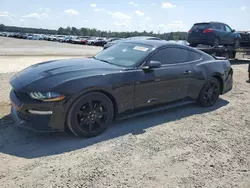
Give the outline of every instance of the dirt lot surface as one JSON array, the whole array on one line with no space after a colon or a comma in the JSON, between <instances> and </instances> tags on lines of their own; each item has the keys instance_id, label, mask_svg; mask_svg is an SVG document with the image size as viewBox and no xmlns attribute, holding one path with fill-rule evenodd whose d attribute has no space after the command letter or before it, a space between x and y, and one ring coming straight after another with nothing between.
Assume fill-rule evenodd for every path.
<instances>
[{"instance_id":1,"label":"dirt lot surface","mask_svg":"<svg viewBox=\"0 0 250 188\"><path fill-rule=\"evenodd\" d=\"M86 56L90 55L95 54L101 50L103 49L100 47L89 46L83 45L78 45L63 43L47 41L27 40L10 38L4 37L0 37L0 56L79 56L83 55Z\"/></svg>"},{"instance_id":2,"label":"dirt lot surface","mask_svg":"<svg viewBox=\"0 0 250 188\"><path fill-rule=\"evenodd\" d=\"M2 117L0 121L0 187L7 188L21 187L26 188L44 188L69 187L73 188L84 187L93 188L116 187L125 187L188 188L194 187L217 188L250 188L250 84L246 83L247 77L247 64L243 64L233 65L234 71L234 89L222 97L214 107L202 108L193 104L139 117L117 122L101 135L91 139L76 138L66 133L48 134L40 134L17 129L9 116L9 104L8 97L9 87L7 82L11 75L22 66L5 71L1 68L0 94L2 98L0 102L0 112ZM25 67L27 61L32 62L42 61L44 57L33 57L37 59L29 59L24 60L20 59L21 64ZM5 59L10 62L16 62L13 56L11 60Z\"/></svg>"}]
</instances>

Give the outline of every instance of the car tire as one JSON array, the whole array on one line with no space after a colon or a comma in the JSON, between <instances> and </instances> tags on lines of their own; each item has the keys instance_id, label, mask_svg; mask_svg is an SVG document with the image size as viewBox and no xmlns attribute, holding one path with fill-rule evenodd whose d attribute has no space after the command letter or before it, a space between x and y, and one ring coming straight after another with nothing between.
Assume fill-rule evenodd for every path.
<instances>
[{"instance_id":1,"label":"car tire","mask_svg":"<svg viewBox=\"0 0 250 188\"><path fill-rule=\"evenodd\" d=\"M240 40L238 39L236 39L233 46L234 48L235 49L241 48L240 47Z\"/></svg>"},{"instance_id":2,"label":"car tire","mask_svg":"<svg viewBox=\"0 0 250 188\"><path fill-rule=\"evenodd\" d=\"M83 137L87 137L87 138L96 136L104 132L112 121L114 116L114 107L112 102L109 97L99 92L92 92L82 96L75 101L70 108L67 115L67 125L71 132L76 136Z\"/></svg>"},{"instance_id":3,"label":"car tire","mask_svg":"<svg viewBox=\"0 0 250 188\"><path fill-rule=\"evenodd\" d=\"M214 105L217 101L221 92L221 85L218 79L214 77L211 77L211 78L207 80L205 84L203 86L199 94L197 101L198 104L204 107L209 107Z\"/></svg>"}]
</instances>

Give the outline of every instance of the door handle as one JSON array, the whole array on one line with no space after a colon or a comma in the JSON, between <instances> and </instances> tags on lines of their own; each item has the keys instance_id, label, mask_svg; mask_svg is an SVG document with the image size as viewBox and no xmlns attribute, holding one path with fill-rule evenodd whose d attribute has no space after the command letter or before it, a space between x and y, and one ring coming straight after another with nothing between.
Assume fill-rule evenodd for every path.
<instances>
[{"instance_id":1,"label":"door handle","mask_svg":"<svg viewBox=\"0 0 250 188\"><path fill-rule=\"evenodd\" d=\"M192 71L188 70L190 71L185 71L181 74L187 75L192 73Z\"/></svg>"}]
</instances>

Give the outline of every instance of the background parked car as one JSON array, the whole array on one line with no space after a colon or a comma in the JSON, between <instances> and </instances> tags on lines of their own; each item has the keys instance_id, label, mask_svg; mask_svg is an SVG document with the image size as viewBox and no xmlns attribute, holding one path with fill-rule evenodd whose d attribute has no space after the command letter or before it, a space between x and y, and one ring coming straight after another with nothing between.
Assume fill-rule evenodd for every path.
<instances>
[{"instance_id":1,"label":"background parked car","mask_svg":"<svg viewBox=\"0 0 250 188\"><path fill-rule=\"evenodd\" d=\"M192 47L196 47L198 44L202 44L214 46L225 45L229 45L233 46L237 49L240 45L240 41L241 37L239 33L235 32L235 30L230 28L227 24L222 23L218 22L205 22L201 23L198 23L194 24L192 28L189 30L187 40L190 44Z\"/></svg>"},{"instance_id":2,"label":"background parked car","mask_svg":"<svg viewBox=\"0 0 250 188\"><path fill-rule=\"evenodd\" d=\"M135 37L130 37L125 39L121 39L115 40L111 42L107 42L104 46L104 49L106 49L122 41L127 40L161 40L161 39L157 37L143 36L139 36Z\"/></svg>"},{"instance_id":3,"label":"background parked car","mask_svg":"<svg viewBox=\"0 0 250 188\"><path fill-rule=\"evenodd\" d=\"M87 44L87 39L84 37L75 37L77 38L73 39L71 43L76 44L85 44L83 45Z\"/></svg>"},{"instance_id":4,"label":"background parked car","mask_svg":"<svg viewBox=\"0 0 250 188\"><path fill-rule=\"evenodd\" d=\"M185 40L178 40L176 41L179 45L180 44L188 46L191 45Z\"/></svg>"},{"instance_id":5,"label":"background parked car","mask_svg":"<svg viewBox=\"0 0 250 188\"><path fill-rule=\"evenodd\" d=\"M110 42L108 42L104 45L103 49L106 49L116 44L121 41L126 40L124 39L116 39L118 40L114 40Z\"/></svg>"},{"instance_id":6,"label":"background parked car","mask_svg":"<svg viewBox=\"0 0 250 188\"><path fill-rule=\"evenodd\" d=\"M250 46L250 31L238 31L238 32L241 36L241 41L240 41L242 46Z\"/></svg>"},{"instance_id":7,"label":"background parked car","mask_svg":"<svg viewBox=\"0 0 250 188\"><path fill-rule=\"evenodd\" d=\"M72 39L74 38L71 36L65 36L62 42L68 42L66 43L70 42L71 38Z\"/></svg>"},{"instance_id":8,"label":"background parked car","mask_svg":"<svg viewBox=\"0 0 250 188\"><path fill-rule=\"evenodd\" d=\"M33 36L32 34L29 34L27 37L28 40L32 40Z\"/></svg>"},{"instance_id":9,"label":"background parked car","mask_svg":"<svg viewBox=\"0 0 250 188\"><path fill-rule=\"evenodd\" d=\"M100 46L104 46L107 42L105 39L101 38L97 38L97 39L92 41L91 44L91 45Z\"/></svg>"},{"instance_id":10,"label":"background parked car","mask_svg":"<svg viewBox=\"0 0 250 188\"><path fill-rule=\"evenodd\" d=\"M106 40L107 44L109 42L112 42L117 40L121 40L121 38L110 38Z\"/></svg>"},{"instance_id":11,"label":"background parked car","mask_svg":"<svg viewBox=\"0 0 250 188\"><path fill-rule=\"evenodd\" d=\"M48 40L51 41L56 41L57 39L57 37L53 35L50 35Z\"/></svg>"},{"instance_id":12,"label":"background parked car","mask_svg":"<svg viewBox=\"0 0 250 188\"><path fill-rule=\"evenodd\" d=\"M57 36L56 37L56 41L61 42L63 42L65 38L65 36L61 35Z\"/></svg>"},{"instance_id":13,"label":"background parked car","mask_svg":"<svg viewBox=\"0 0 250 188\"><path fill-rule=\"evenodd\" d=\"M44 35L44 40L48 40L49 39L49 35Z\"/></svg>"},{"instance_id":14,"label":"background parked car","mask_svg":"<svg viewBox=\"0 0 250 188\"><path fill-rule=\"evenodd\" d=\"M41 35L34 34L34 35L31 34L27 36L27 39L32 40L42 40L43 38L42 39Z\"/></svg>"},{"instance_id":15,"label":"background parked car","mask_svg":"<svg viewBox=\"0 0 250 188\"><path fill-rule=\"evenodd\" d=\"M28 35L28 34L25 33L21 35L22 40L23 39L27 39Z\"/></svg>"},{"instance_id":16,"label":"background parked car","mask_svg":"<svg viewBox=\"0 0 250 188\"><path fill-rule=\"evenodd\" d=\"M96 37L92 37L88 39L87 42L88 45L93 45L96 40Z\"/></svg>"}]
</instances>

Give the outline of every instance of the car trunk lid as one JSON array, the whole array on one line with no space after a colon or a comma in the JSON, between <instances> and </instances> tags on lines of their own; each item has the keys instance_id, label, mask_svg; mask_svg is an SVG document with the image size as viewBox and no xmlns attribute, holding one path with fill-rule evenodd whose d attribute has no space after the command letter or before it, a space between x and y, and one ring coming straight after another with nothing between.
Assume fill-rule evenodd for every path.
<instances>
[{"instance_id":1,"label":"car trunk lid","mask_svg":"<svg viewBox=\"0 0 250 188\"><path fill-rule=\"evenodd\" d=\"M210 23L196 23L198 24L194 24L192 28L190 29L189 34L190 36L195 37L200 37L205 35L204 31L208 30L211 26Z\"/></svg>"}]
</instances>

